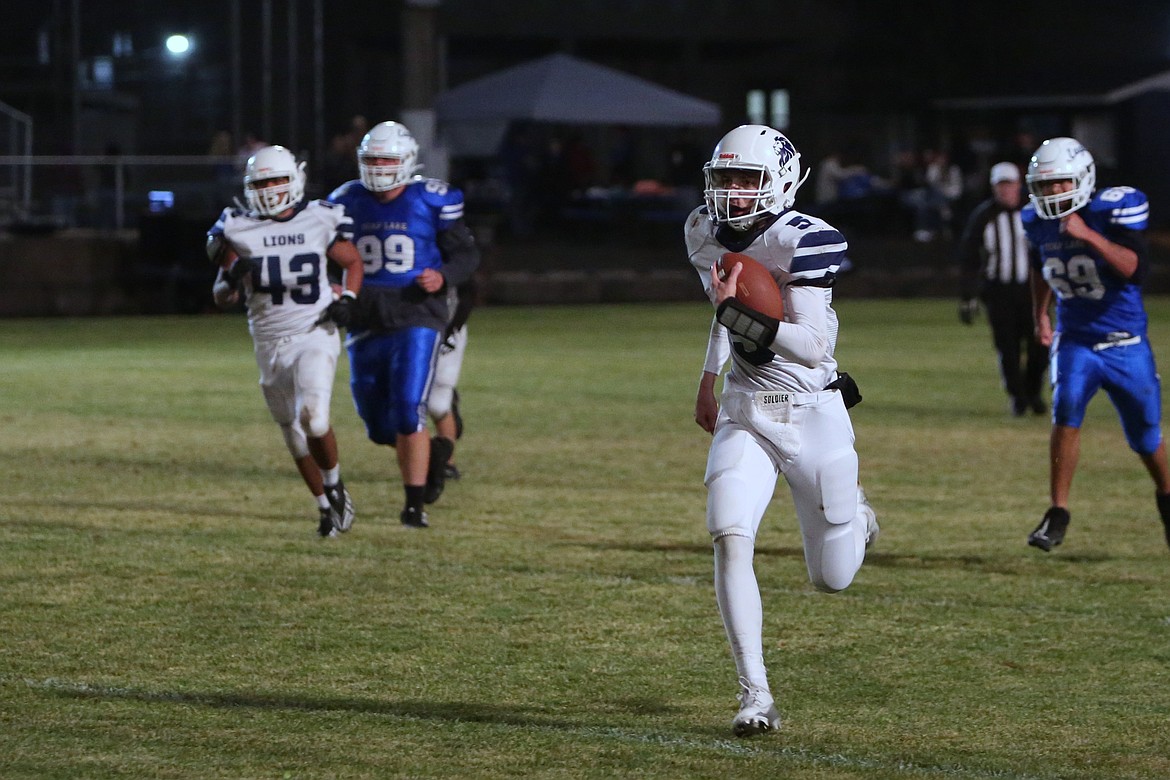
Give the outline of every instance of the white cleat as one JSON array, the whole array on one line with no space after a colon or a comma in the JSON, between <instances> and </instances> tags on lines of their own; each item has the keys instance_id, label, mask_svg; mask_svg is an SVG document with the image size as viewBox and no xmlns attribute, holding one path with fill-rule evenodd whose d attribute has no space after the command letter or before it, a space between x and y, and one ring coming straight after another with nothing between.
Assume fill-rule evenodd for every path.
<instances>
[{"instance_id":1,"label":"white cleat","mask_svg":"<svg viewBox=\"0 0 1170 780\"><path fill-rule=\"evenodd\" d=\"M349 532L355 516L354 502L340 479L334 487L325 486L325 494L332 511L332 520L334 528L341 533Z\"/></svg>"},{"instance_id":2,"label":"white cleat","mask_svg":"<svg viewBox=\"0 0 1170 780\"><path fill-rule=\"evenodd\" d=\"M868 550L877 539L880 533L880 529L876 517L876 513L867 498L864 491L859 484L858 489L858 512L866 518L866 527L865 548Z\"/></svg>"},{"instance_id":3,"label":"white cleat","mask_svg":"<svg viewBox=\"0 0 1170 780\"><path fill-rule=\"evenodd\" d=\"M780 728L781 719L772 696L767 688L755 685L742 676L739 680L741 691L737 698L741 704L740 710L733 720L732 727L734 735L738 737L746 737Z\"/></svg>"}]
</instances>

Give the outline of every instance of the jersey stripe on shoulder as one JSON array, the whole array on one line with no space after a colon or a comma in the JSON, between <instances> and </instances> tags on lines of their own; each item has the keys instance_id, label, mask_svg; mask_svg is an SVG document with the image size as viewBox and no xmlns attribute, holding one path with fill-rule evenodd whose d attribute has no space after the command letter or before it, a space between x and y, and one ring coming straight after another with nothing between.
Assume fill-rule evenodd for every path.
<instances>
[{"instance_id":1,"label":"jersey stripe on shoulder","mask_svg":"<svg viewBox=\"0 0 1170 780\"><path fill-rule=\"evenodd\" d=\"M441 221L454 221L463 217L464 211L464 205L461 199L459 202L445 205L441 207L440 214Z\"/></svg>"},{"instance_id":2,"label":"jersey stripe on shoulder","mask_svg":"<svg viewBox=\"0 0 1170 780\"><path fill-rule=\"evenodd\" d=\"M821 278L830 283L840 269L841 262L848 245L843 235L835 229L829 228L807 233L802 236L794 252L790 268L795 283L813 283Z\"/></svg>"},{"instance_id":3,"label":"jersey stripe on shoulder","mask_svg":"<svg viewBox=\"0 0 1170 780\"><path fill-rule=\"evenodd\" d=\"M1114 209L1111 214L1110 220L1112 223L1135 229L1145 229L1149 214L1149 205L1147 201L1131 207Z\"/></svg>"}]
</instances>

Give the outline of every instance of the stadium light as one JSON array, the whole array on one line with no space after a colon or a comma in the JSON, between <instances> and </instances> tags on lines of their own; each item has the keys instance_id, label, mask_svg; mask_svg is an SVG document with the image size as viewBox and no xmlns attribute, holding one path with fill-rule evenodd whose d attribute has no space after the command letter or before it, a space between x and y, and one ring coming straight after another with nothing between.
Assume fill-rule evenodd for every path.
<instances>
[{"instance_id":1,"label":"stadium light","mask_svg":"<svg viewBox=\"0 0 1170 780\"><path fill-rule=\"evenodd\" d=\"M187 56L190 52L192 46L192 42L189 36L181 34L174 34L167 37L165 41L165 46L167 51L172 57L179 58Z\"/></svg>"}]
</instances>

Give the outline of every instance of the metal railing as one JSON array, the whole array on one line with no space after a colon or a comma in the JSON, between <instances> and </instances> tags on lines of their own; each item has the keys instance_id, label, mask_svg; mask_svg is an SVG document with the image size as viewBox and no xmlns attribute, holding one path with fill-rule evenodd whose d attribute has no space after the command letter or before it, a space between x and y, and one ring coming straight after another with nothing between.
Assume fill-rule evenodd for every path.
<instances>
[{"instance_id":1,"label":"metal railing","mask_svg":"<svg viewBox=\"0 0 1170 780\"><path fill-rule=\"evenodd\" d=\"M117 230L136 226L138 216L151 210L151 193L171 193L172 199L166 208L213 217L241 191L242 161L236 155L0 155L0 180L22 181L19 190L0 196L0 224L40 223L60 227L92 227Z\"/></svg>"}]
</instances>

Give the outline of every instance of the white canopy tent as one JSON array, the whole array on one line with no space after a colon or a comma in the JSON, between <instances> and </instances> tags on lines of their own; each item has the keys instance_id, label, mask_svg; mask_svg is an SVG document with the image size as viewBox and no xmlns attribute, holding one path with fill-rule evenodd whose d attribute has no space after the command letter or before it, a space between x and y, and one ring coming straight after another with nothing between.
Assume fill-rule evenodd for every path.
<instances>
[{"instance_id":1,"label":"white canopy tent","mask_svg":"<svg viewBox=\"0 0 1170 780\"><path fill-rule=\"evenodd\" d=\"M440 94L435 102L437 120L448 149L455 154L490 154L495 150L509 123L518 120L567 124L685 127L703 127L717 125L721 120L721 111L717 104L690 96L637 77L565 54L555 54L502 70L460 85Z\"/></svg>"}]
</instances>

